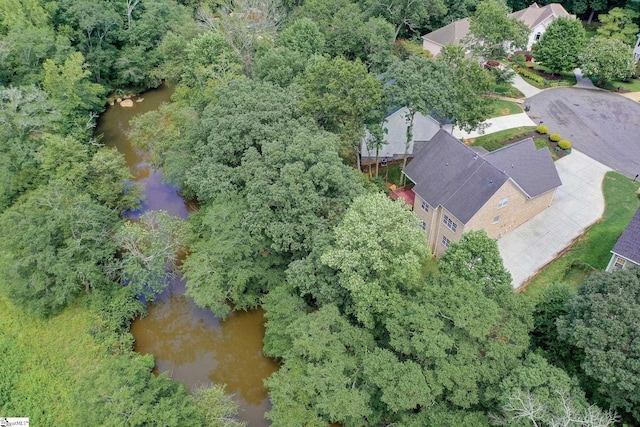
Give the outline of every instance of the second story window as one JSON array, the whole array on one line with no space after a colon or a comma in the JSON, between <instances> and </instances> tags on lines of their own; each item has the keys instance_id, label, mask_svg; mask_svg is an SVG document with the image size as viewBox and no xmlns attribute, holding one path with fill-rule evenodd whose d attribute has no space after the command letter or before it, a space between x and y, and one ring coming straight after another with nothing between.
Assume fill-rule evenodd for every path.
<instances>
[{"instance_id":1,"label":"second story window","mask_svg":"<svg viewBox=\"0 0 640 427\"><path fill-rule=\"evenodd\" d=\"M509 201L509 197L504 197L506 198L501 199L498 204L498 208L502 208L508 205Z\"/></svg>"},{"instance_id":2,"label":"second story window","mask_svg":"<svg viewBox=\"0 0 640 427\"><path fill-rule=\"evenodd\" d=\"M426 212L428 212L429 211L427 202L423 200L421 204L421 208Z\"/></svg>"},{"instance_id":3,"label":"second story window","mask_svg":"<svg viewBox=\"0 0 640 427\"><path fill-rule=\"evenodd\" d=\"M443 222L449 229L455 233L457 229L457 224L450 219L447 215L444 215L443 218Z\"/></svg>"}]
</instances>

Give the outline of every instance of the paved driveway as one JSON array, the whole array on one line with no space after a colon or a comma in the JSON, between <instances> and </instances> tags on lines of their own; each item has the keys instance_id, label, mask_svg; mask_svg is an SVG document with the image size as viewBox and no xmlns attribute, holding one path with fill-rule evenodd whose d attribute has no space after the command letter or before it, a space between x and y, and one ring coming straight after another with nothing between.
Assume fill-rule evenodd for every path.
<instances>
[{"instance_id":1,"label":"paved driveway","mask_svg":"<svg viewBox=\"0 0 640 427\"><path fill-rule=\"evenodd\" d=\"M532 107L528 113L536 124L542 121L549 127L550 131L560 133L562 137L571 141L574 147L590 157L631 178L640 173L640 104L619 95L601 90L577 88L555 88L545 90L525 101Z\"/></svg>"},{"instance_id":2,"label":"paved driveway","mask_svg":"<svg viewBox=\"0 0 640 427\"><path fill-rule=\"evenodd\" d=\"M604 199L602 193L602 182L604 174L611 169L574 149L571 154L555 162L560 177L563 185L557 189L554 199L550 207L532 219L498 240L498 246L505 266L512 274L514 288L518 288L527 280L553 259L588 227L600 218L604 210Z\"/></svg>"}]
</instances>

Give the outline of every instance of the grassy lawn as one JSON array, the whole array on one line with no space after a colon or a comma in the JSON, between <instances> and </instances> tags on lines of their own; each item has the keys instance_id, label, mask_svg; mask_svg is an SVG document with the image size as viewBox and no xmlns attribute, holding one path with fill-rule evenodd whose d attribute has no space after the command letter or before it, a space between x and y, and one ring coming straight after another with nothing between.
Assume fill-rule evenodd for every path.
<instances>
[{"instance_id":1,"label":"grassy lawn","mask_svg":"<svg viewBox=\"0 0 640 427\"><path fill-rule=\"evenodd\" d=\"M563 282L577 288L591 272L597 270L603 270L607 265L611 256L610 251L640 205L640 201L636 192L640 186L640 184L616 172L608 172L603 181L603 190L606 204L603 218L597 223L590 227L582 237L577 240L559 257L544 268L526 287L525 293L534 298L548 287L556 283Z\"/></svg>"},{"instance_id":2,"label":"grassy lawn","mask_svg":"<svg viewBox=\"0 0 640 427\"><path fill-rule=\"evenodd\" d=\"M503 142L509 140L512 142L517 142L524 136L535 130L535 126L528 126L526 127L520 127L501 131L475 138L470 145L475 146L482 146L488 151L492 151L504 147Z\"/></svg>"},{"instance_id":3,"label":"grassy lawn","mask_svg":"<svg viewBox=\"0 0 640 427\"><path fill-rule=\"evenodd\" d=\"M494 89L494 92L502 96L513 98L524 98L524 94L510 84L511 83L502 82L498 83Z\"/></svg>"},{"instance_id":4,"label":"grassy lawn","mask_svg":"<svg viewBox=\"0 0 640 427\"><path fill-rule=\"evenodd\" d=\"M516 114L524 112L523 111L519 104L512 102L494 98L489 98L488 101L490 103L491 111L487 119L489 118L509 115Z\"/></svg>"},{"instance_id":5,"label":"grassy lawn","mask_svg":"<svg viewBox=\"0 0 640 427\"><path fill-rule=\"evenodd\" d=\"M624 90L632 92L640 92L640 79L632 79L627 82L620 81L616 81L609 83L605 84L604 88L611 91L616 91L618 87Z\"/></svg>"}]
</instances>

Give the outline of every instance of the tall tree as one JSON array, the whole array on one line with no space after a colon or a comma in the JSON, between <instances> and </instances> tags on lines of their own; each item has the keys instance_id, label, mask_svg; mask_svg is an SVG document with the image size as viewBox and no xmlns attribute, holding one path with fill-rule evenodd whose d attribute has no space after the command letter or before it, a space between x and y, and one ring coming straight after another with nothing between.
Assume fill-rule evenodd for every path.
<instances>
[{"instance_id":1,"label":"tall tree","mask_svg":"<svg viewBox=\"0 0 640 427\"><path fill-rule=\"evenodd\" d=\"M365 123L378 121L377 113L381 110L382 98L382 91L380 81L368 73L366 67L359 61L353 62L342 58L328 59L324 57L316 57L311 60L304 73L296 80L303 90L304 94L300 101L300 107L302 111L314 117L320 126L327 130L340 134L346 142L347 152L346 157L352 159L359 165L359 147L364 134Z\"/></svg>"},{"instance_id":2,"label":"tall tree","mask_svg":"<svg viewBox=\"0 0 640 427\"><path fill-rule=\"evenodd\" d=\"M544 65L553 73L559 73L563 71L572 70L578 66L578 56L583 48L586 41L586 34L581 22L575 19L562 17L555 20L549 25L547 29L538 42L533 45L532 49L535 60Z\"/></svg>"},{"instance_id":3,"label":"tall tree","mask_svg":"<svg viewBox=\"0 0 640 427\"><path fill-rule=\"evenodd\" d=\"M389 1L371 0L367 0L365 4L370 14L384 18L394 26L394 41L404 30L409 38L418 32L418 28L422 26L433 17L439 17L445 14L447 10L446 6L442 0L393 0Z\"/></svg>"},{"instance_id":4,"label":"tall tree","mask_svg":"<svg viewBox=\"0 0 640 427\"><path fill-rule=\"evenodd\" d=\"M628 414L636 423L640 421L640 373L639 369L640 348L637 344L640 328L637 319L640 314L640 268L609 273L597 273L590 276L578 290L577 295L567 305L568 314L557 322L560 339L585 353L581 365L586 375L595 381L595 389L590 391L601 396L607 406Z\"/></svg>"},{"instance_id":5,"label":"tall tree","mask_svg":"<svg viewBox=\"0 0 640 427\"><path fill-rule=\"evenodd\" d=\"M51 59L44 62L45 75L43 81L43 87L49 94L54 104L63 115L63 131L80 138L92 132L97 113L101 111L104 102L103 97L105 90L100 84L93 83L89 80L90 72L87 68L82 53L76 52L66 59L64 64L57 65Z\"/></svg>"},{"instance_id":6,"label":"tall tree","mask_svg":"<svg viewBox=\"0 0 640 427\"><path fill-rule=\"evenodd\" d=\"M637 40L637 36L639 28L636 22L640 14L639 12L631 9L615 7L606 14L600 14L598 18L601 23L597 30L597 34L604 37L618 39L629 45L634 45Z\"/></svg>"},{"instance_id":7,"label":"tall tree","mask_svg":"<svg viewBox=\"0 0 640 427\"><path fill-rule=\"evenodd\" d=\"M490 115L490 108L487 102L486 93L492 90L495 86L495 80L492 74L481 66L477 61L466 57L463 47L452 45L443 47L436 61L443 62L451 76L449 81L455 83L449 89L449 118L455 125L467 130L474 129Z\"/></svg>"},{"instance_id":8,"label":"tall tree","mask_svg":"<svg viewBox=\"0 0 640 427\"><path fill-rule=\"evenodd\" d=\"M616 80L623 80L627 79L632 75L635 63L631 47L617 39L607 39L600 36L596 36L590 40L588 44L578 57L578 61L581 69L584 75L591 78L597 78L599 85Z\"/></svg>"},{"instance_id":9,"label":"tall tree","mask_svg":"<svg viewBox=\"0 0 640 427\"><path fill-rule=\"evenodd\" d=\"M4 212L0 218L0 222L6 231L1 238L4 251L0 266L3 275L5 291L16 303L23 305L38 315L46 316L56 313L67 305L81 292L101 285L106 279L102 267L110 261L115 254L116 248L110 238L119 217L111 210L102 206L63 182L57 182L36 190Z\"/></svg>"},{"instance_id":10,"label":"tall tree","mask_svg":"<svg viewBox=\"0 0 640 427\"><path fill-rule=\"evenodd\" d=\"M407 136L403 158L403 168L406 166L410 144L413 138L413 126L415 114L419 112L427 116L433 113L439 116L451 117L453 112L449 102L450 93L449 89L453 87L450 73L445 64L424 57L412 56L405 61L399 61L391 65L385 77L386 82L385 86L386 98L391 106L406 107Z\"/></svg>"},{"instance_id":11,"label":"tall tree","mask_svg":"<svg viewBox=\"0 0 640 427\"><path fill-rule=\"evenodd\" d=\"M578 15L584 15L589 12L588 24L592 24L591 23L596 12L599 12L607 9L609 2L608 0L573 0L572 5L570 9L571 12Z\"/></svg>"},{"instance_id":12,"label":"tall tree","mask_svg":"<svg viewBox=\"0 0 640 427\"><path fill-rule=\"evenodd\" d=\"M197 20L208 29L217 31L224 36L229 44L242 60L244 71L248 76L252 76L253 60L258 43L262 40L266 41L275 40L277 30L286 14L280 0L236 0L223 2L215 15L205 7L199 7L197 14Z\"/></svg>"},{"instance_id":13,"label":"tall tree","mask_svg":"<svg viewBox=\"0 0 640 427\"><path fill-rule=\"evenodd\" d=\"M524 49L527 44L529 29L524 22L517 19L508 17L509 10L505 3L501 0L489 0L478 5L475 12L470 18L470 35L467 37L466 44L479 55L488 60L503 59L507 54L507 48Z\"/></svg>"},{"instance_id":14,"label":"tall tree","mask_svg":"<svg viewBox=\"0 0 640 427\"><path fill-rule=\"evenodd\" d=\"M115 234L114 240L121 250L121 256L113 263L112 273L119 282L134 288L137 295L143 296L146 301L153 301L171 282L176 277L179 252L184 249L185 238L183 221L179 218L170 216L165 211L147 211L135 221L125 222Z\"/></svg>"}]
</instances>

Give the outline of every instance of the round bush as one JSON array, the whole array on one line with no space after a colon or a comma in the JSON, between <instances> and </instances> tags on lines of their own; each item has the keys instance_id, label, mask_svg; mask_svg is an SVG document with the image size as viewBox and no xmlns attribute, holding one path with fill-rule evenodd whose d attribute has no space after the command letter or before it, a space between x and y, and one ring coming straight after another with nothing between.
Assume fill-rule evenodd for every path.
<instances>
[{"instance_id":1,"label":"round bush","mask_svg":"<svg viewBox=\"0 0 640 427\"><path fill-rule=\"evenodd\" d=\"M558 145L561 149L566 150L571 148L571 143L567 140L560 140L558 143Z\"/></svg>"},{"instance_id":2,"label":"round bush","mask_svg":"<svg viewBox=\"0 0 640 427\"><path fill-rule=\"evenodd\" d=\"M538 125L536 129L536 131L540 134L547 134L548 132L548 127L544 125Z\"/></svg>"},{"instance_id":3,"label":"round bush","mask_svg":"<svg viewBox=\"0 0 640 427\"><path fill-rule=\"evenodd\" d=\"M554 133L550 135L549 138L551 141L556 142L560 141L562 139L559 133Z\"/></svg>"}]
</instances>

